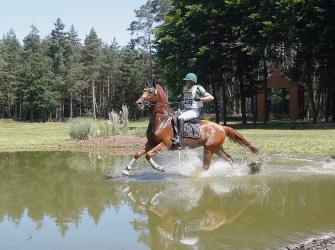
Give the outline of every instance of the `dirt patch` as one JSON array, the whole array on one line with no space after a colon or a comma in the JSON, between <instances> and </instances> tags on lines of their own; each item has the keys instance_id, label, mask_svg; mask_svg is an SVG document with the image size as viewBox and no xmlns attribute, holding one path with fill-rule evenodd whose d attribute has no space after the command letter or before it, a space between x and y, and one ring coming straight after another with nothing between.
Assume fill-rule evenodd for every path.
<instances>
[{"instance_id":1,"label":"dirt patch","mask_svg":"<svg viewBox=\"0 0 335 250\"><path fill-rule=\"evenodd\" d=\"M91 138L88 140L79 140L75 142L76 146L83 149L91 148L99 148L112 149L112 151L122 152L122 154L127 153L131 154L135 152L141 148L146 142L146 138L142 137L130 136L120 135L115 136L106 138Z\"/></svg>"},{"instance_id":2,"label":"dirt patch","mask_svg":"<svg viewBox=\"0 0 335 250\"><path fill-rule=\"evenodd\" d=\"M325 236L307 241L294 246L287 247L286 249L291 250L309 250L320 249L335 250L335 235L327 235L329 236Z\"/></svg>"}]
</instances>

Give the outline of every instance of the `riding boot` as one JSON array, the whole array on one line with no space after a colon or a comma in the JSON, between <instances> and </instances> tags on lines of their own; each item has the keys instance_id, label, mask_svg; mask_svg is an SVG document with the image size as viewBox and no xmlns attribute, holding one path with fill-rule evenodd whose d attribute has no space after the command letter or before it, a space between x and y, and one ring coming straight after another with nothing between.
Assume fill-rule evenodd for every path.
<instances>
[{"instance_id":1,"label":"riding boot","mask_svg":"<svg viewBox=\"0 0 335 250\"><path fill-rule=\"evenodd\" d=\"M178 134L180 139L183 138L184 132L184 119L178 119Z\"/></svg>"}]
</instances>

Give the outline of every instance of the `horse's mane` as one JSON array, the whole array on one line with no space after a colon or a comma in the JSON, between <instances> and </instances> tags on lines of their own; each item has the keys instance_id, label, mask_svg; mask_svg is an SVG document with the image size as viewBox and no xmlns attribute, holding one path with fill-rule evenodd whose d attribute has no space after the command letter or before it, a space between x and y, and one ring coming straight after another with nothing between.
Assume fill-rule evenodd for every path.
<instances>
[{"instance_id":1,"label":"horse's mane","mask_svg":"<svg viewBox=\"0 0 335 250\"><path fill-rule=\"evenodd\" d=\"M166 94L163 88L163 87L158 84L157 83L156 88L159 101L163 104L168 104L168 102Z\"/></svg>"}]
</instances>

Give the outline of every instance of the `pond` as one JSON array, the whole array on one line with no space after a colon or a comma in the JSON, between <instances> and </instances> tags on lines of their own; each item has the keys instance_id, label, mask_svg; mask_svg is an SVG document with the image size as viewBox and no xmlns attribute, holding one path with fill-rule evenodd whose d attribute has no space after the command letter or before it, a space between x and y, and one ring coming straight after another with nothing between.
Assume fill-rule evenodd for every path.
<instances>
[{"instance_id":1,"label":"pond","mask_svg":"<svg viewBox=\"0 0 335 250\"><path fill-rule=\"evenodd\" d=\"M152 170L144 160L137 162L132 177L128 178L119 177L108 180L104 178L105 173L118 174L131 157L100 155L96 153L50 152L18 152L0 154L0 227L1 249L182 249L279 249L298 242L309 237L315 237L335 230L335 163L276 158L268 159L263 165L261 173L249 174L244 162L231 166L216 159L213 168L207 173L203 173L200 168L200 157L194 152L173 153L160 156L157 160L167 169L167 173L159 173Z\"/></svg>"}]
</instances>

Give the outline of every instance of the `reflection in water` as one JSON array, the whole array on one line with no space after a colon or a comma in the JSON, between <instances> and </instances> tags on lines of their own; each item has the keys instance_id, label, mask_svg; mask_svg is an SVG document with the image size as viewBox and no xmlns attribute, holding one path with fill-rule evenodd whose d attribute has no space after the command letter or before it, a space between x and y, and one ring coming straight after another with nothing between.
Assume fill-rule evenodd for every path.
<instances>
[{"instance_id":1,"label":"reflection in water","mask_svg":"<svg viewBox=\"0 0 335 250\"><path fill-rule=\"evenodd\" d=\"M211 176L199 178L190 177L186 178L176 174L149 173L128 179L121 178L108 181L102 178L103 174L111 169L122 169L122 163L129 161L120 157L82 153L45 152L0 153L0 233L6 240L14 233L17 240L11 249L54 249L79 249L84 240L91 242L90 246L85 245L85 249L243 249L264 249L284 246L304 238L335 229L335 181L333 165L327 165L326 172L316 172L317 165L306 167L312 171L301 172L304 163L286 163L275 161L264 167L263 173L256 175L247 175ZM27 218L35 223L34 233L20 233L18 229L25 229L29 223ZM51 231L50 223L57 226L58 232ZM13 223L18 230L11 232ZM76 232L80 232L77 238L73 236ZM43 237L47 230L48 238ZM37 245L28 245L32 241Z\"/></svg>"},{"instance_id":2,"label":"reflection in water","mask_svg":"<svg viewBox=\"0 0 335 250\"><path fill-rule=\"evenodd\" d=\"M29 218L35 222L38 227L43 227L43 219L47 216L53 219L62 234L66 233L69 223L79 224L82 213L85 209L97 225L100 217L107 205L119 206L121 202L118 190L114 190L117 186L108 184L98 178L100 169L106 167L106 162L113 162L113 158L101 159L84 154L78 154L58 152L52 153L19 153L0 154L0 223L5 217L17 224L26 211ZM97 168L97 171L87 171L88 167ZM86 171L82 171L85 167Z\"/></svg>"},{"instance_id":3,"label":"reflection in water","mask_svg":"<svg viewBox=\"0 0 335 250\"><path fill-rule=\"evenodd\" d=\"M255 192L246 190L242 198L240 187L235 190L230 190L231 187L220 186L218 191L219 183L208 183L209 180L200 181L188 180L184 180L181 182L177 182L167 183L157 188L152 188L143 193L137 189L132 185L127 186L124 190L133 204L135 212L146 214L147 219L143 221L132 221L135 230L142 230L141 240L152 249L173 249L187 245L200 249L206 245L206 242L210 240L211 235L206 233L210 233L235 220L246 210L250 203L259 198ZM144 193L146 198L143 201Z\"/></svg>"}]
</instances>

